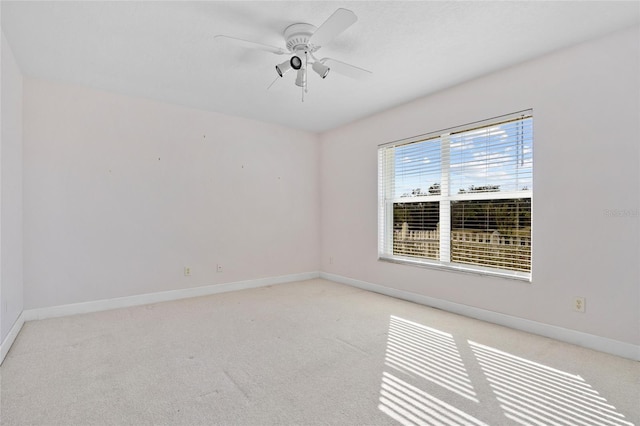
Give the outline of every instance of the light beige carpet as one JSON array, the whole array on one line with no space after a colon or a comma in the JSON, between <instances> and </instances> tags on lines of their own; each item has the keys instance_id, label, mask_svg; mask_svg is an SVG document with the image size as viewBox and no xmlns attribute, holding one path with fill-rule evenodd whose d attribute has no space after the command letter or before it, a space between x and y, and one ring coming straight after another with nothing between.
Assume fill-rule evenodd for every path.
<instances>
[{"instance_id":1,"label":"light beige carpet","mask_svg":"<svg viewBox=\"0 0 640 426\"><path fill-rule=\"evenodd\" d=\"M351 425L417 424L444 425L621 425L640 424L640 363L467 318L323 280L313 280L165 303L26 323L1 368L0 416L2 425L314 425L318 424Z\"/></svg>"}]
</instances>

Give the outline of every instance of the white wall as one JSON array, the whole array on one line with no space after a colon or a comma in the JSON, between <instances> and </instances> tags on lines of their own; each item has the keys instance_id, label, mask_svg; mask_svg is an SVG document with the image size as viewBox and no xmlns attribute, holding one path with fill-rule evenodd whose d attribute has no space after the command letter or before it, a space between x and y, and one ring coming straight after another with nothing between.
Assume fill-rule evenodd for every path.
<instances>
[{"instance_id":1,"label":"white wall","mask_svg":"<svg viewBox=\"0 0 640 426\"><path fill-rule=\"evenodd\" d=\"M24 77L24 217L25 309L35 308L314 271L319 270L319 136L254 121ZM191 266L192 277L183 276L183 266ZM216 272L217 263L223 266L223 273Z\"/></svg>"},{"instance_id":2,"label":"white wall","mask_svg":"<svg viewBox=\"0 0 640 426\"><path fill-rule=\"evenodd\" d=\"M0 157L0 343L3 342L23 309L23 257L22 250L23 244L22 231L23 227L22 200L22 76L9 45L2 32L1 37L1 74Z\"/></svg>"},{"instance_id":3,"label":"white wall","mask_svg":"<svg viewBox=\"0 0 640 426\"><path fill-rule=\"evenodd\" d=\"M640 190L639 144L640 136L640 33L635 28L549 55L522 65L501 71L385 112L322 135L321 165L322 216L321 259L322 271L375 284L634 344L640 344L639 288L640 230L638 213ZM529 283L387 263L377 260L377 145L383 143L521 110L533 107L534 119L533 283ZM587 297L587 311L583 314L572 312L573 296ZM629 210L630 217L609 217L604 210Z\"/></svg>"}]
</instances>

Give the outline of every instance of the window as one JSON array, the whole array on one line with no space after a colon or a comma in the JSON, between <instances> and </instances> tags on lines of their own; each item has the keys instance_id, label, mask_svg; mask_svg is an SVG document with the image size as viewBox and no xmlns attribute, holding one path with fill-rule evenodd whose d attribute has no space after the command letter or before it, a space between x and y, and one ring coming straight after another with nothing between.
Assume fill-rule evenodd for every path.
<instances>
[{"instance_id":1,"label":"window","mask_svg":"<svg viewBox=\"0 0 640 426\"><path fill-rule=\"evenodd\" d=\"M477 272L531 280L531 212L533 184L533 120L531 110L517 113L384 145L379 146L379 258L385 260Z\"/></svg>"}]
</instances>

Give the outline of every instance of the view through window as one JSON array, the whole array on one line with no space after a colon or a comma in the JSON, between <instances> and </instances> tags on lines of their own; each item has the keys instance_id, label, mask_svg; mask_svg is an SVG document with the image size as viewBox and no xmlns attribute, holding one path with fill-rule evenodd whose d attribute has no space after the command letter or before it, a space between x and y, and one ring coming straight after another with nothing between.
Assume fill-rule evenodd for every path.
<instances>
[{"instance_id":1,"label":"view through window","mask_svg":"<svg viewBox=\"0 0 640 426\"><path fill-rule=\"evenodd\" d=\"M531 279L531 225L533 178L533 118L530 110L407 140L379 146L379 255L381 259L490 273L525 279Z\"/></svg>"}]
</instances>

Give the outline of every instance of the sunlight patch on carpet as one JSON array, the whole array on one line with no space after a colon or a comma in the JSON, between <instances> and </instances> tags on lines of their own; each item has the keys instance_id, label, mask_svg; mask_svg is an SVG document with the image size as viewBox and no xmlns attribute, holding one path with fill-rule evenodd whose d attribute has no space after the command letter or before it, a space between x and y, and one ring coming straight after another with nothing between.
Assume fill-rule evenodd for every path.
<instances>
[{"instance_id":1,"label":"sunlight patch on carpet","mask_svg":"<svg viewBox=\"0 0 640 426\"><path fill-rule=\"evenodd\" d=\"M385 361L385 365L407 374L425 379L474 402L478 401L453 337L448 333L391 315Z\"/></svg>"},{"instance_id":2,"label":"sunlight patch on carpet","mask_svg":"<svg viewBox=\"0 0 640 426\"><path fill-rule=\"evenodd\" d=\"M446 426L460 425L485 426L487 425L466 413L389 373L384 372L382 380L379 409L390 417L404 425L425 424L434 424Z\"/></svg>"},{"instance_id":3,"label":"sunlight patch on carpet","mask_svg":"<svg viewBox=\"0 0 640 426\"><path fill-rule=\"evenodd\" d=\"M541 364L503 352L491 347L470 341L468 342L505 413L506 417L522 425L541 424L608 426L634 426L610 404L580 376L572 374Z\"/></svg>"}]
</instances>

